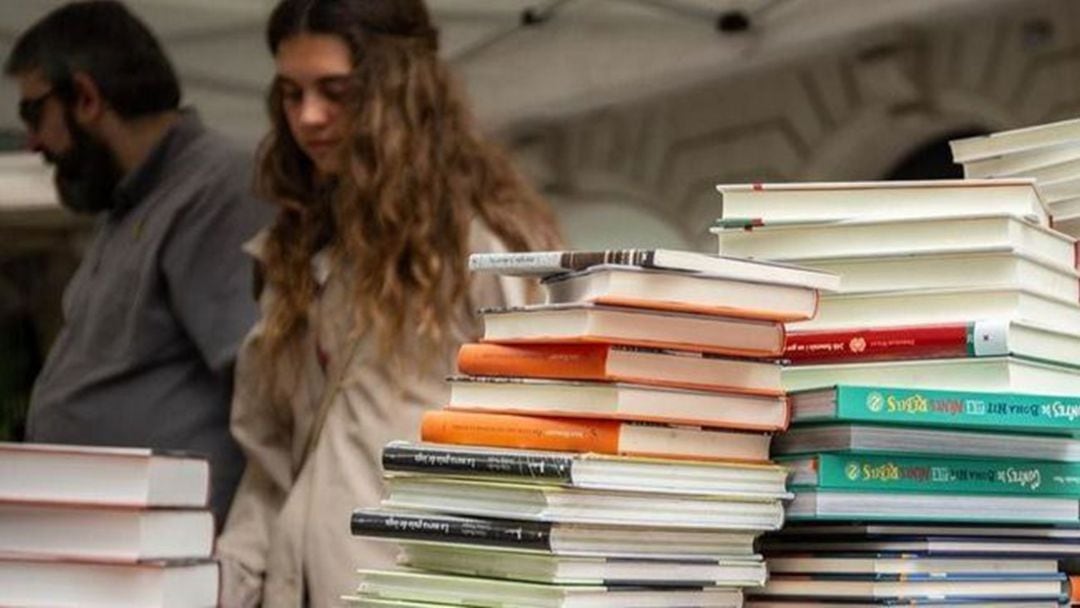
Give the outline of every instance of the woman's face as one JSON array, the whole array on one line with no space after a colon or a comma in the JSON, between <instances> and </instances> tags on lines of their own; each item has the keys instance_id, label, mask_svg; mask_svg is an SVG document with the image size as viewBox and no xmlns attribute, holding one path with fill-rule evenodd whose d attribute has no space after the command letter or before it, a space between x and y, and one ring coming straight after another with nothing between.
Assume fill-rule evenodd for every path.
<instances>
[{"instance_id":1,"label":"woman's face","mask_svg":"<svg viewBox=\"0 0 1080 608\"><path fill-rule=\"evenodd\" d=\"M306 155L310 158L319 174L325 176L338 174L342 169L341 146L346 137L344 102L347 98L352 61L350 50L345 41L336 35L304 33L285 39L280 43L275 57L276 69L276 86L280 89L284 113L292 135Z\"/></svg>"}]
</instances>

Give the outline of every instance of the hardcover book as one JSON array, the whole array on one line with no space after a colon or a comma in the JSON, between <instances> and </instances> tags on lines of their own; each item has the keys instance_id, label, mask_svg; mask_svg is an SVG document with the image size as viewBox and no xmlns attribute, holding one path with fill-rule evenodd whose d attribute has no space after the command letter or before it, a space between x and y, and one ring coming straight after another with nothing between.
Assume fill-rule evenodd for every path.
<instances>
[{"instance_id":1,"label":"hardcover book","mask_svg":"<svg viewBox=\"0 0 1080 608\"><path fill-rule=\"evenodd\" d=\"M913 554L834 554L816 555L808 553L801 555L771 554L768 559L769 571L777 574L892 575L980 575L1053 574L1057 572L1057 560L1044 558L1012 559L1005 560L981 556L949 557L938 557Z\"/></svg>"},{"instance_id":2,"label":"hardcover book","mask_svg":"<svg viewBox=\"0 0 1080 608\"><path fill-rule=\"evenodd\" d=\"M962 163L1069 143L1080 138L1080 119L1071 119L954 140L949 142L954 162Z\"/></svg>"},{"instance_id":3,"label":"hardcover book","mask_svg":"<svg viewBox=\"0 0 1080 608\"><path fill-rule=\"evenodd\" d=\"M823 296L819 313L814 319L793 324L787 329L794 331L875 326L885 327L894 326L969 322L980 319L1015 319L1053 324L1054 328L1065 333L1080 334L1080 307L1075 300L1055 298L1031 291L1009 287L981 287L916 290L888 290L850 294L845 293Z\"/></svg>"},{"instance_id":4,"label":"hardcover book","mask_svg":"<svg viewBox=\"0 0 1080 608\"><path fill-rule=\"evenodd\" d=\"M482 310L485 342L516 344L559 343L595 343L710 353L743 357L775 357L782 354L784 346L784 327L781 323L730 318L708 315L688 314L603 306L573 305L557 305Z\"/></svg>"},{"instance_id":5,"label":"hardcover book","mask_svg":"<svg viewBox=\"0 0 1080 608\"><path fill-rule=\"evenodd\" d=\"M631 307L781 322L811 319L818 308L818 289L803 286L731 280L701 273L672 273L616 266L601 266L574 273L551 276L542 282L549 304L580 304L585 303Z\"/></svg>"},{"instance_id":6,"label":"hardcover book","mask_svg":"<svg viewBox=\"0 0 1080 608\"><path fill-rule=\"evenodd\" d=\"M973 494L1063 496L1080 498L1080 463L1065 463L996 459L978 459L883 455L841 454L826 453L807 456L781 458L779 462L791 470L790 486L794 488L847 489L858 491L953 493Z\"/></svg>"},{"instance_id":7,"label":"hardcover book","mask_svg":"<svg viewBox=\"0 0 1080 608\"><path fill-rule=\"evenodd\" d=\"M217 563L205 561L177 562L145 562L126 564L73 561L24 559L7 556L0 559L0 605L26 607L77 606L81 608L204 608L218 605L219 573Z\"/></svg>"},{"instance_id":8,"label":"hardcover book","mask_svg":"<svg viewBox=\"0 0 1080 608\"><path fill-rule=\"evenodd\" d=\"M771 577L764 587L747 591L754 596L805 598L870 600L883 598L895 600L964 599L973 601L1015 599L1028 601L1037 599L1054 600L1061 598L1064 590L1064 575L1055 574L1004 577L936 578L911 576L896 580L862 580L819 575L782 575Z\"/></svg>"},{"instance_id":9,"label":"hardcover book","mask_svg":"<svg viewBox=\"0 0 1080 608\"><path fill-rule=\"evenodd\" d=\"M947 289L1015 288L1055 299L1073 302L1080 301L1080 277L1073 264L1073 259L1053 260L1017 253L1005 247L889 254L871 256L817 257L798 261L807 266L834 273L842 278L842 293L849 294L897 290L914 291Z\"/></svg>"},{"instance_id":10,"label":"hardcover book","mask_svg":"<svg viewBox=\"0 0 1080 608\"><path fill-rule=\"evenodd\" d=\"M950 428L946 425L938 428L891 426L840 422L834 423L798 425L774 438L773 455L805 454L823 452L846 452L863 454L880 453L937 455L982 458L1012 458L1075 463L1080 461L1080 440L1066 436L1006 433L1001 431L982 432Z\"/></svg>"},{"instance_id":11,"label":"hardcover book","mask_svg":"<svg viewBox=\"0 0 1080 608\"><path fill-rule=\"evenodd\" d=\"M867 386L878 385L915 389L930 390L1060 394L1070 396L1080 396L1080 367L1010 356L989 356L976 358L926 359L895 361L790 366L783 369L782 376L786 390L793 392L842 384Z\"/></svg>"},{"instance_id":12,"label":"hardcover book","mask_svg":"<svg viewBox=\"0 0 1080 608\"><path fill-rule=\"evenodd\" d=\"M955 391L899 388L882 386L837 385L829 388L794 392L790 396L792 407L792 421L797 424L839 420L856 422L1017 430L1026 432L1067 434L1076 433L1080 421L1080 396L1065 396L995 392Z\"/></svg>"},{"instance_id":13,"label":"hardcover book","mask_svg":"<svg viewBox=\"0 0 1080 608\"><path fill-rule=\"evenodd\" d=\"M1077 267L1077 245L1075 239L1023 217L1007 214L982 214L968 217L932 217L861 219L827 222L811 222L748 225L744 222L731 222L721 219L711 231L718 236L720 252L726 255L751 257L786 261L843 257L940 253L978 249L1001 249L1066 266Z\"/></svg>"},{"instance_id":14,"label":"hardcover book","mask_svg":"<svg viewBox=\"0 0 1080 608\"><path fill-rule=\"evenodd\" d=\"M1059 524L1075 526L1080 523L1080 503L1075 498L992 495L980 495L913 493L888 493L842 490L809 489L797 491L794 500L787 506L787 515L792 520L848 520L1007 523L1030 524Z\"/></svg>"},{"instance_id":15,"label":"hardcover book","mask_svg":"<svg viewBox=\"0 0 1080 608\"><path fill-rule=\"evenodd\" d=\"M145 561L211 557L214 537L214 523L212 514L205 510L173 509L143 509L123 507L91 507L80 505L0 502L0 554L35 556L43 558L135 563Z\"/></svg>"},{"instance_id":16,"label":"hardcover book","mask_svg":"<svg viewBox=\"0 0 1080 608\"><path fill-rule=\"evenodd\" d=\"M668 387L741 392L777 396L782 395L780 365L774 361L717 357L682 351L670 351L600 344L515 344L476 343L463 345L458 352L458 368L461 373L476 376L495 376L623 382Z\"/></svg>"},{"instance_id":17,"label":"hardcover book","mask_svg":"<svg viewBox=\"0 0 1080 608\"><path fill-rule=\"evenodd\" d=\"M1049 213L1034 187L1034 180L1012 178L1008 179L898 181L820 183L805 182L729 185L717 185L722 197L724 219L742 218L759 219L765 222L841 220L859 218L939 217L996 213L1007 213L1031 218L1044 226L1049 226Z\"/></svg>"},{"instance_id":18,"label":"hardcover book","mask_svg":"<svg viewBox=\"0 0 1080 608\"><path fill-rule=\"evenodd\" d=\"M1080 362L1080 334L1065 333L1035 322L1012 320L984 320L976 322L896 327L868 327L844 329L790 332L787 337L784 356L794 364L809 364L973 357L1012 356L1051 362L1072 363Z\"/></svg>"},{"instance_id":19,"label":"hardcover book","mask_svg":"<svg viewBox=\"0 0 1080 608\"><path fill-rule=\"evenodd\" d=\"M209 496L209 465L205 459L183 454L167 454L139 448L114 448L18 443L0 443L0 500L16 502L67 503L137 507L205 507Z\"/></svg>"}]
</instances>

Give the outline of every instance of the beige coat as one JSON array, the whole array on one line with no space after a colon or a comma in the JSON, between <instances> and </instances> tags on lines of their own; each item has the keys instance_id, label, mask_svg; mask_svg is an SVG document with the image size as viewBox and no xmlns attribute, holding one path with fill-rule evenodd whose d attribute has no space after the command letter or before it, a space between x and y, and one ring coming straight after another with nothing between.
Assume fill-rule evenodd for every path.
<instances>
[{"instance_id":1,"label":"beige coat","mask_svg":"<svg viewBox=\"0 0 1080 608\"><path fill-rule=\"evenodd\" d=\"M355 345L348 340L351 314L346 281L331 269L316 265L316 275L323 287L311 310L311 329L304 342L305 356L284 373L297 372L294 396L285 403L274 403L265 377L260 374L256 348L262 336L261 322L249 334L238 359L231 428L249 460L224 531L217 544L217 553L222 562L222 608L276 607L297 608L303 605L305 593L311 608L340 606L340 596L355 591L358 581L355 569L392 566L395 545L358 539L349 534L350 513L354 508L378 506L382 493L380 455L383 445L393 439L417 439L421 413L445 404L449 392L443 378L452 371L456 343L422 376L407 367L405 372L377 355L373 338L362 339L356 356L344 371L342 387L332 399L324 427L306 463L300 468L304 445L324 392ZM522 281L489 275L473 276L469 308L523 304L527 287ZM503 249L491 232L476 222L470 240L471 251L498 251ZM316 356L316 343L328 357L326 372ZM273 293L264 293L261 302L264 310ZM468 330L475 333L480 327L473 319Z\"/></svg>"}]
</instances>

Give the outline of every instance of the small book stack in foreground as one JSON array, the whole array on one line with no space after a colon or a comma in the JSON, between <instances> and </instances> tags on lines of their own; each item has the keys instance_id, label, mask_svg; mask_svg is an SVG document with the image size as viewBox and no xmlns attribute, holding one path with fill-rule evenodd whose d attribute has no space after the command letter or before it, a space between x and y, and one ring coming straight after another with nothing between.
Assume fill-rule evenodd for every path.
<instances>
[{"instance_id":1,"label":"small book stack in foreground","mask_svg":"<svg viewBox=\"0 0 1080 608\"><path fill-rule=\"evenodd\" d=\"M823 297L818 318L789 327L783 384L792 392L792 428L774 441L773 454L793 470L790 485L796 495L788 510L789 525L762 543L771 570L768 584L752 593L748 606L765 607L971 604L981 606L1058 606L1069 590L1058 563L1080 551L1080 441L1080 281L1076 273L1076 240L1049 228L1049 213L1031 180L988 179L928 182L722 186L725 213L717 229L721 253L780 260L834 272L843 278L840 293Z\"/></svg>"},{"instance_id":2,"label":"small book stack in foreground","mask_svg":"<svg viewBox=\"0 0 1080 608\"><path fill-rule=\"evenodd\" d=\"M783 353L784 322L812 318L820 290L838 286L834 275L795 267L681 252L632 250L619 252L480 255L470 261L474 271L543 275L549 303L536 307L484 311L484 341L462 347L447 408L425 415L419 444L392 442L382 453L389 491L381 509L357 510L351 523L354 534L399 542L404 571L363 573L359 591L348 600L359 606L428 605L742 607L743 589L764 584L767 567L753 545L759 535L783 525L786 470L768 461L771 433L787 427L790 412L775 358Z\"/></svg>"},{"instance_id":3,"label":"small book stack in foreground","mask_svg":"<svg viewBox=\"0 0 1080 608\"><path fill-rule=\"evenodd\" d=\"M211 608L218 605L219 567L211 558L214 534L213 516L206 508L209 495L209 468L206 460L179 454L162 454L141 449L1 443L0 448L0 605L30 608L77 606L84 608Z\"/></svg>"}]
</instances>

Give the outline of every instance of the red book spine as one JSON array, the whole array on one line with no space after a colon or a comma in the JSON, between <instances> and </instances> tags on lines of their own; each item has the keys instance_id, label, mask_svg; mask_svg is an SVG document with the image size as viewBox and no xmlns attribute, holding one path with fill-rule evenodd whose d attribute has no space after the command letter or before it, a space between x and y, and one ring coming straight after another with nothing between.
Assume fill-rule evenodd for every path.
<instances>
[{"instance_id":1,"label":"red book spine","mask_svg":"<svg viewBox=\"0 0 1080 608\"><path fill-rule=\"evenodd\" d=\"M821 331L789 332L786 340L784 356L794 364L807 364L885 360L944 358L976 356L973 338L973 326L969 323L912 327L866 328Z\"/></svg>"}]
</instances>

